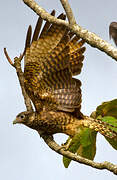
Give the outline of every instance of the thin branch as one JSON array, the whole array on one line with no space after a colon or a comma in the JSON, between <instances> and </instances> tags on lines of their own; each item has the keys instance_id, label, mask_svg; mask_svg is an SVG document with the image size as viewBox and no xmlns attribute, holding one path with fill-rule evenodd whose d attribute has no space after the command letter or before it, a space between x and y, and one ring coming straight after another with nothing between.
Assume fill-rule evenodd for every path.
<instances>
[{"instance_id":1,"label":"thin branch","mask_svg":"<svg viewBox=\"0 0 117 180\"><path fill-rule=\"evenodd\" d=\"M63 7L65 11L70 25L72 25L76 24L75 18L73 14L72 10L69 4L68 0L60 0Z\"/></svg>"},{"instance_id":2,"label":"thin branch","mask_svg":"<svg viewBox=\"0 0 117 180\"><path fill-rule=\"evenodd\" d=\"M14 63L16 71L20 84L22 92L22 94L24 98L25 106L26 104L27 111L33 111L33 110L30 99L27 94L24 87L24 78L23 73L21 68L21 64L22 56L21 54L19 58L17 57L14 58Z\"/></svg>"},{"instance_id":3,"label":"thin branch","mask_svg":"<svg viewBox=\"0 0 117 180\"><path fill-rule=\"evenodd\" d=\"M68 24L69 23L63 20L59 19L58 19L51 15L44 9L37 4L34 0L23 0L24 3L28 6L38 15L43 19L53 23L56 23L56 19L57 20L57 24L62 25L60 24L65 25L67 26Z\"/></svg>"},{"instance_id":4,"label":"thin branch","mask_svg":"<svg viewBox=\"0 0 117 180\"><path fill-rule=\"evenodd\" d=\"M27 94L24 87L24 78L23 73L21 67L21 61L24 55L24 53L20 55L19 59L18 57L15 57L14 60L14 64L12 61L7 52L6 48L4 48L4 52L6 57L8 61L16 70L17 75L19 80L22 92L23 98L24 96L24 101L28 112L29 111L33 111L33 110L30 99Z\"/></svg>"},{"instance_id":5,"label":"thin branch","mask_svg":"<svg viewBox=\"0 0 117 180\"><path fill-rule=\"evenodd\" d=\"M4 48L4 53L6 57L6 58L10 64L11 65L14 67L15 67L14 64L10 58L7 52L6 48Z\"/></svg>"},{"instance_id":6,"label":"thin branch","mask_svg":"<svg viewBox=\"0 0 117 180\"><path fill-rule=\"evenodd\" d=\"M28 5L31 9L44 19L52 23L57 23L55 24L63 25L70 29L73 32L82 38L89 44L93 47L94 47L104 52L108 55L110 56L117 61L117 48L114 48L112 45L105 41L100 38L100 37L93 33L88 31L89 30L84 29L78 25L76 24L72 25L67 22L63 20L58 19L52 16L48 13L42 8L33 0L23 0L24 3Z\"/></svg>"},{"instance_id":7,"label":"thin branch","mask_svg":"<svg viewBox=\"0 0 117 180\"><path fill-rule=\"evenodd\" d=\"M82 157L77 155L65 150L55 142L51 136L43 136L43 138L45 142L51 149L60 154L68 158L70 158L70 159L80 163L83 164L87 165L100 170L106 169L107 170L114 173L116 176L117 174L117 165L115 165L111 163L106 161L102 163L98 163L88 159L86 159Z\"/></svg>"}]
</instances>

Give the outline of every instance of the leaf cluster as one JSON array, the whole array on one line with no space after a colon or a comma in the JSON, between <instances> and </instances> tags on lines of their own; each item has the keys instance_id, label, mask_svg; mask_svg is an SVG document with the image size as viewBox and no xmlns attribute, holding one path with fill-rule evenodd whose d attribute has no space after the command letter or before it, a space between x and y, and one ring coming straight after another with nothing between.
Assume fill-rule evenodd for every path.
<instances>
[{"instance_id":1,"label":"leaf cluster","mask_svg":"<svg viewBox=\"0 0 117 180\"><path fill-rule=\"evenodd\" d=\"M93 160L96 154L96 140L97 132L88 128L82 127L78 133L72 138L69 137L65 145L68 146L68 150L73 153L77 153L76 154L88 159ZM106 102L103 103L96 108L96 111L91 114L91 116L95 116L95 118L100 120L106 124L111 130L117 133L117 99L114 99L114 100ZM114 149L117 150L117 138L111 138L105 137L105 138ZM65 167L67 168L69 165L71 161L69 158L63 157L63 162Z\"/></svg>"}]
</instances>

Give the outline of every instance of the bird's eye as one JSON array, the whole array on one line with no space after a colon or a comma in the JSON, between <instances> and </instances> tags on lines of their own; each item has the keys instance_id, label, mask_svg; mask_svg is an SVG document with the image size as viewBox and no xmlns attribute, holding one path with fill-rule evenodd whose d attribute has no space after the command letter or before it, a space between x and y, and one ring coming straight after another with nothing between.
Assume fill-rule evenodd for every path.
<instances>
[{"instance_id":1,"label":"bird's eye","mask_svg":"<svg viewBox=\"0 0 117 180\"><path fill-rule=\"evenodd\" d=\"M22 120L25 116L26 115L24 115L19 116L21 117Z\"/></svg>"}]
</instances>

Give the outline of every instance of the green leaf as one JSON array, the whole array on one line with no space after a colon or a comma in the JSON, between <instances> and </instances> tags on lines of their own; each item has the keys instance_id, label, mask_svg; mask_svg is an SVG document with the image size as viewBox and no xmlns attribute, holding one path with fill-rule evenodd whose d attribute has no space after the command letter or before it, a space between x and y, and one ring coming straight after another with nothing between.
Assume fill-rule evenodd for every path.
<instances>
[{"instance_id":1,"label":"green leaf","mask_svg":"<svg viewBox=\"0 0 117 180\"><path fill-rule=\"evenodd\" d=\"M107 123L107 127L108 125L109 129L112 129L116 134L117 132L117 99L114 99L114 100L102 103L102 105L98 106L96 110L96 118L102 120L102 121ZM105 138L113 148L117 150L117 138L113 138L113 139L106 137Z\"/></svg>"},{"instance_id":2,"label":"green leaf","mask_svg":"<svg viewBox=\"0 0 117 180\"><path fill-rule=\"evenodd\" d=\"M117 150L117 139L112 139L105 137L106 139L112 147L116 150Z\"/></svg>"},{"instance_id":3,"label":"green leaf","mask_svg":"<svg viewBox=\"0 0 117 180\"><path fill-rule=\"evenodd\" d=\"M72 138L68 138L67 142L64 144L67 146L69 144L68 150L73 153L77 153L76 152L80 145L80 134L81 133L77 134ZM71 161L72 160L63 156L63 163L66 169L67 168L68 168L69 165ZM69 143L70 141L70 145Z\"/></svg>"},{"instance_id":4,"label":"green leaf","mask_svg":"<svg viewBox=\"0 0 117 180\"><path fill-rule=\"evenodd\" d=\"M117 99L114 99L114 100L102 103L102 105L98 106L96 110L96 116L99 116L100 115L104 117L105 116L111 116L117 118Z\"/></svg>"},{"instance_id":5,"label":"green leaf","mask_svg":"<svg viewBox=\"0 0 117 180\"><path fill-rule=\"evenodd\" d=\"M83 127L79 130L81 131L75 135L71 140L71 138L67 141L66 145L69 144L69 146L68 150L73 153L76 153L81 156L88 159L93 160L95 156L96 152L96 134L98 134L94 131L90 129ZM66 168L68 168L69 165L71 161L71 159L64 157L63 158L63 163ZM70 141L70 145L69 143Z\"/></svg>"},{"instance_id":6,"label":"green leaf","mask_svg":"<svg viewBox=\"0 0 117 180\"><path fill-rule=\"evenodd\" d=\"M94 159L96 152L96 138L97 132L94 131L90 129L86 128L85 129L85 130L81 138L81 144L77 152L78 154L79 155L85 158L92 160Z\"/></svg>"}]
</instances>

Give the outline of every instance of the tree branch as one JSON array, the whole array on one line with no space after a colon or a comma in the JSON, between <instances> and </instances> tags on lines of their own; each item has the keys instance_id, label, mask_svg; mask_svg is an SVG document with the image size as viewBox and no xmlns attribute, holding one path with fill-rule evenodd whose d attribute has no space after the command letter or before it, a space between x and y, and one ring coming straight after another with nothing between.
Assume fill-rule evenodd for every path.
<instances>
[{"instance_id":1,"label":"tree branch","mask_svg":"<svg viewBox=\"0 0 117 180\"><path fill-rule=\"evenodd\" d=\"M87 165L100 170L104 170L105 169L109 171L115 173L113 174L117 175L117 165L115 165L111 163L106 161L102 163L98 163L88 159L86 159L82 157L77 155L65 150L55 142L51 136L43 136L43 138L45 142L51 149L60 154L68 158L70 158L70 159L80 163L83 164Z\"/></svg>"},{"instance_id":2,"label":"tree branch","mask_svg":"<svg viewBox=\"0 0 117 180\"><path fill-rule=\"evenodd\" d=\"M52 23L55 23L60 25L64 25L73 32L82 38L89 44L93 47L94 47L104 52L108 55L110 56L117 61L117 48L115 48L110 44L102 39L100 37L93 33L88 31L89 30L84 29L78 25L73 23L73 25L72 25L67 22L63 20L58 19L52 16L48 13L33 0L23 0L23 2L29 6L32 10L40 16L42 17L42 19L46 20ZM68 11L64 8L66 12L67 16L68 15ZM69 21L70 23L70 16L68 16ZM66 2L68 2L64 0L64 5L65 3ZM74 19L73 16L72 18ZM65 5L64 6L65 8ZM72 20L71 21L72 23Z\"/></svg>"}]
</instances>

